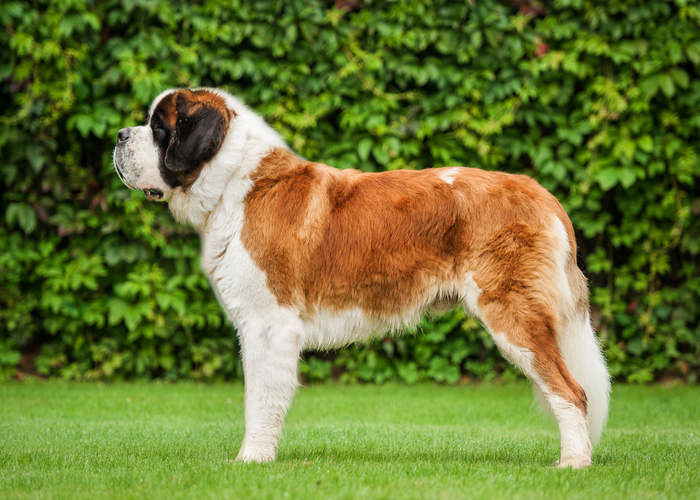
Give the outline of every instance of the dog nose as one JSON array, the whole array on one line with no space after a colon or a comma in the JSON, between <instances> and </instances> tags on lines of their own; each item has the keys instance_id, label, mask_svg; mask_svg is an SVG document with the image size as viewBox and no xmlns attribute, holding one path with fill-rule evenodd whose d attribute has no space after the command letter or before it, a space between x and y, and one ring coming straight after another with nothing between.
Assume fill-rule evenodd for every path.
<instances>
[{"instance_id":1,"label":"dog nose","mask_svg":"<svg viewBox=\"0 0 700 500\"><path fill-rule=\"evenodd\" d=\"M120 129L118 132L118 142L121 142L120 143L125 141L129 139L130 133L130 128L126 128Z\"/></svg>"}]
</instances>

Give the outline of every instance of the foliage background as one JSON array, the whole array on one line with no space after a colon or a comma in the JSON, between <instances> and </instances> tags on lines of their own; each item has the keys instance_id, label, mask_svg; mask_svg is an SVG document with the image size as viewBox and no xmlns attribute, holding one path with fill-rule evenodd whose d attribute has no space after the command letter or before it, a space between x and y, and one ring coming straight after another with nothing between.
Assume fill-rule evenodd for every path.
<instances>
[{"instance_id":1,"label":"foliage background","mask_svg":"<svg viewBox=\"0 0 700 500\"><path fill-rule=\"evenodd\" d=\"M668 2L559 0L540 4L523 1L296 1L33 0L3 2L0 6L0 212L5 222L0 228L0 379L31 372L72 379L166 378L229 379L242 376L235 339L198 266L199 237L174 223L165 205L147 203L142 193L128 191L113 172L111 154L118 128L142 123L151 100L163 89L176 86L220 86L236 94L264 115L301 155L334 165L368 170L463 165L531 174L562 201L577 229L580 262L591 282L594 323L604 344L612 373L620 380L643 382L677 376L695 384L700 370L700 157L700 9L698 2L679 0ZM300 369L308 379L438 381L516 376L478 324L458 311L423 322L418 333L339 351L307 354Z\"/></svg>"}]
</instances>

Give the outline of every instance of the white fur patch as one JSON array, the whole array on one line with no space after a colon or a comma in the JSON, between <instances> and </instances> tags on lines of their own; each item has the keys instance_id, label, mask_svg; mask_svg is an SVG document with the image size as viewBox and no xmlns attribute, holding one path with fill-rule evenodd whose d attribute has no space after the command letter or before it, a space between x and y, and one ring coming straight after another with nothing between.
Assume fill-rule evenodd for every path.
<instances>
[{"instance_id":1,"label":"white fur patch","mask_svg":"<svg viewBox=\"0 0 700 500\"><path fill-rule=\"evenodd\" d=\"M572 293L567 274L567 263L570 257L572 250L569 241L568 234L561 220L557 216L553 217L552 232L555 241L554 254L554 263L553 261L555 275L553 280L558 289L558 300L559 298L558 311L561 317L565 317L573 314L574 303Z\"/></svg>"},{"instance_id":2,"label":"white fur patch","mask_svg":"<svg viewBox=\"0 0 700 500\"><path fill-rule=\"evenodd\" d=\"M322 350L342 347L357 342L364 342L383 330L386 325L368 318L360 308L353 308L347 310L337 311L321 310L315 313L308 319L304 321L305 339L305 348Z\"/></svg>"},{"instance_id":3,"label":"white fur patch","mask_svg":"<svg viewBox=\"0 0 700 500\"><path fill-rule=\"evenodd\" d=\"M478 301L482 291L481 289L475 281L471 272L468 272L464 278L463 292L464 296L463 303L470 313L479 319L483 321L481 312L478 306Z\"/></svg>"},{"instance_id":4,"label":"white fur patch","mask_svg":"<svg viewBox=\"0 0 700 500\"><path fill-rule=\"evenodd\" d=\"M539 376L533 368L534 358L534 354L529 349L515 346L508 341L505 335L501 334L492 333L493 338L500 351L516 366L520 368L527 377L532 378L534 377L539 378Z\"/></svg>"},{"instance_id":5,"label":"white fur patch","mask_svg":"<svg viewBox=\"0 0 700 500\"><path fill-rule=\"evenodd\" d=\"M454 180L456 176L460 173L460 168L456 167L452 167L448 168L442 168L438 169L438 175L446 184L453 185Z\"/></svg>"},{"instance_id":6,"label":"white fur patch","mask_svg":"<svg viewBox=\"0 0 700 500\"><path fill-rule=\"evenodd\" d=\"M159 151L153 140L153 133L149 126L130 127L130 135L127 142L119 145L115 148L113 160L116 168L124 182L129 186L135 189L159 189L164 192L164 199L168 198L172 190L162 178L159 167L160 157Z\"/></svg>"}]
</instances>

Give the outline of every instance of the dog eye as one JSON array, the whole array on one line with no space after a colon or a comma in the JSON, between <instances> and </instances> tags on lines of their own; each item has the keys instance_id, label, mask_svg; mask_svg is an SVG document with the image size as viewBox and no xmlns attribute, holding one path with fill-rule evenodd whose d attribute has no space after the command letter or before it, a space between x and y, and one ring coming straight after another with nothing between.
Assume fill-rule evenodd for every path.
<instances>
[{"instance_id":1,"label":"dog eye","mask_svg":"<svg viewBox=\"0 0 700 500\"><path fill-rule=\"evenodd\" d=\"M153 134L154 138L158 140L162 138L165 134L165 130L162 128L158 126L153 126L152 129Z\"/></svg>"}]
</instances>

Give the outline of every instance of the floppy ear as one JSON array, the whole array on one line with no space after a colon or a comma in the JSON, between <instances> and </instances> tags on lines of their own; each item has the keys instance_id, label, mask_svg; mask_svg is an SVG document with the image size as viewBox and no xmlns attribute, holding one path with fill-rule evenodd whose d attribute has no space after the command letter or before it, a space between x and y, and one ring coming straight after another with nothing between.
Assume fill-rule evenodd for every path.
<instances>
[{"instance_id":1,"label":"floppy ear","mask_svg":"<svg viewBox=\"0 0 700 500\"><path fill-rule=\"evenodd\" d=\"M223 99L214 93L206 91L200 91L196 93L189 91L178 92L176 99L177 120L174 133L165 154L165 167L174 172L182 172L195 169L211 159L218 151L225 137L229 121L229 114Z\"/></svg>"}]
</instances>

